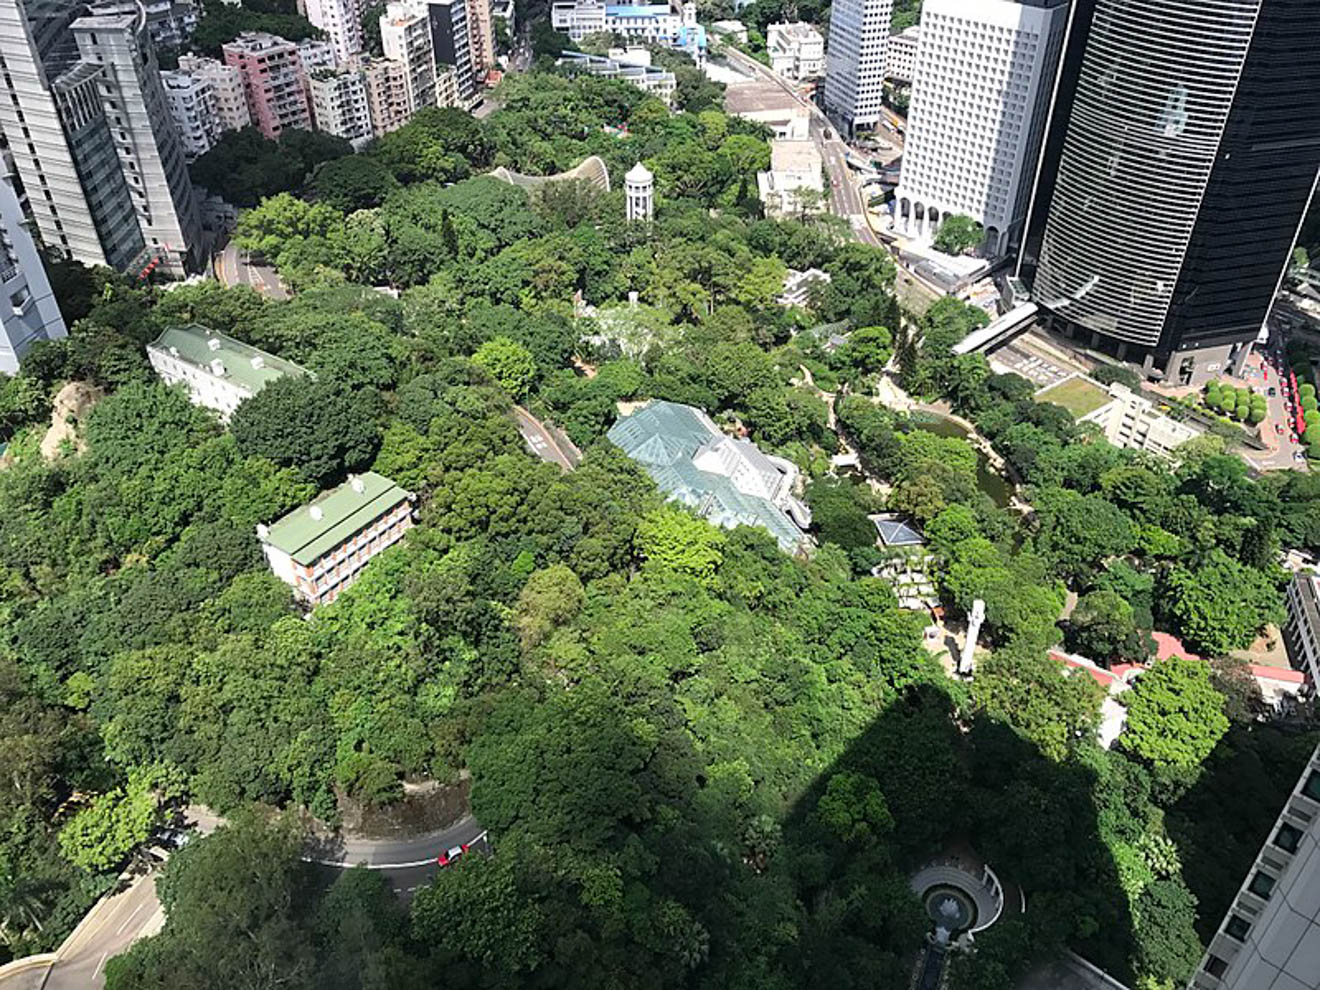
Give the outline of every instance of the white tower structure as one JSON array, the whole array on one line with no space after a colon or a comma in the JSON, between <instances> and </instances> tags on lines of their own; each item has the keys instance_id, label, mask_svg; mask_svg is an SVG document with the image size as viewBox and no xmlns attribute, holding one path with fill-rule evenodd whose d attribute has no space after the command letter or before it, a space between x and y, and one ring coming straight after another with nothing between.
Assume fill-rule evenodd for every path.
<instances>
[{"instance_id":1,"label":"white tower structure","mask_svg":"<svg viewBox=\"0 0 1320 990\"><path fill-rule=\"evenodd\" d=\"M638 221L651 221L654 211L654 174L639 161L625 176L626 218L629 222Z\"/></svg>"},{"instance_id":2,"label":"white tower structure","mask_svg":"<svg viewBox=\"0 0 1320 990\"><path fill-rule=\"evenodd\" d=\"M1068 0L926 0L923 6L912 81L911 98L900 181L896 194L898 225L909 237L932 240L945 217L966 214L986 228L985 250L991 257L1006 253L1024 221L1068 15Z\"/></svg>"},{"instance_id":3,"label":"white tower structure","mask_svg":"<svg viewBox=\"0 0 1320 990\"><path fill-rule=\"evenodd\" d=\"M958 662L958 673L964 675L970 675L973 669L974 653L980 629L985 617L985 606L983 600L977 598L973 603L968 619L968 626L966 639Z\"/></svg>"},{"instance_id":4,"label":"white tower structure","mask_svg":"<svg viewBox=\"0 0 1320 990\"><path fill-rule=\"evenodd\" d=\"M826 112L840 120L843 128L851 133L860 127L873 126L882 119L883 84L886 72L886 52L893 9L893 0L836 0L832 8L826 53L826 71L824 98Z\"/></svg>"}]
</instances>

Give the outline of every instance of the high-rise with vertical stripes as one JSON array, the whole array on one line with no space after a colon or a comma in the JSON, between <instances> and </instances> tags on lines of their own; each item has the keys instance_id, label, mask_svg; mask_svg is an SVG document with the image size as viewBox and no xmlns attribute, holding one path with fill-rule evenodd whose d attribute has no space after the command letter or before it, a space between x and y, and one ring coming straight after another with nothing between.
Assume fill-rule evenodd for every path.
<instances>
[{"instance_id":1,"label":"high-rise with vertical stripes","mask_svg":"<svg viewBox=\"0 0 1320 990\"><path fill-rule=\"evenodd\" d=\"M1320 169L1320 116L1313 107L1320 88L1320 4L1312 0L1075 0L1069 42L1054 104L1051 135L1039 171L1019 271L1032 282L1033 299L1050 313L1058 325L1174 384L1194 384L1241 367L1270 310Z\"/></svg>"}]
</instances>

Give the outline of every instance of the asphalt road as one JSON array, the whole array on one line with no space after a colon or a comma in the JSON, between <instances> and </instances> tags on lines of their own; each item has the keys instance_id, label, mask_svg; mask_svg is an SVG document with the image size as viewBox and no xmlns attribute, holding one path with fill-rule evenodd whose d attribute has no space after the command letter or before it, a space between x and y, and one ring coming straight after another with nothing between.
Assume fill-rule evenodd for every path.
<instances>
[{"instance_id":1,"label":"asphalt road","mask_svg":"<svg viewBox=\"0 0 1320 990\"><path fill-rule=\"evenodd\" d=\"M476 820L470 814L447 828L413 837L378 840L337 838L309 848L303 860L323 866L342 869L364 864L368 869L381 871L396 893L406 898L429 881L438 869L437 859L440 853L452 847L464 844L474 844L485 851L489 850L484 830Z\"/></svg>"},{"instance_id":2,"label":"asphalt road","mask_svg":"<svg viewBox=\"0 0 1320 990\"><path fill-rule=\"evenodd\" d=\"M104 985L104 968L107 960L125 951L138 938L156 932L163 922L163 912L156 897L155 874L147 874L139 878L126 890L99 904L58 951L59 958L50 971L43 990L83 990Z\"/></svg>"},{"instance_id":3,"label":"asphalt road","mask_svg":"<svg viewBox=\"0 0 1320 990\"><path fill-rule=\"evenodd\" d=\"M545 461L559 465L565 471L572 471L581 460L582 455L570 441L556 430L543 424L524 408L516 405L514 411L519 431L533 454Z\"/></svg>"},{"instance_id":4,"label":"asphalt road","mask_svg":"<svg viewBox=\"0 0 1320 990\"><path fill-rule=\"evenodd\" d=\"M822 155L830 185L830 211L848 220L855 236L864 243L879 247L882 242L870 227L866 218L864 201L845 159L848 148L826 116L815 104L800 95L792 82L778 75L761 63L739 51L730 47L725 49L727 57L739 67L776 84L809 112L809 135ZM827 133L835 135L832 139L825 137Z\"/></svg>"},{"instance_id":5,"label":"asphalt road","mask_svg":"<svg viewBox=\"0 0 1320 990\"><path fill-rule=\"evenodd\" d=\"M98 903L58 951L56 960L42 984L40 967L3 981L3 990L40 986L45 990L85 990L104 986L105 961L127 950L138 939L158 932L165 919L155 889L156 872L138 877L128 888ZM466 843L487 854L490 846L479 823L470 814L447 828L412 837L380 840L332 838L308 847L304 860L330 869L347 869L360 864L383 873L394 892L406 900L431 880L438 868L437 858L441 852ZM190 817L200 832L208 832L219 825L221 820L200 809Z\"/></svg>"},{"instance_id":6,"label":"asphalt road","mask_svg":"<svg viewBox=\"0 0 1320 990\"><path fill-rule=\"evenodd\" d=\"M231 241L215 259L215 269L217 277L225 286L248 285L267 297L278 301L287 300L290 295L282 284L274 268L252 264L245 253L241 252L235 243Z\"/></svg>"}]
</instances>

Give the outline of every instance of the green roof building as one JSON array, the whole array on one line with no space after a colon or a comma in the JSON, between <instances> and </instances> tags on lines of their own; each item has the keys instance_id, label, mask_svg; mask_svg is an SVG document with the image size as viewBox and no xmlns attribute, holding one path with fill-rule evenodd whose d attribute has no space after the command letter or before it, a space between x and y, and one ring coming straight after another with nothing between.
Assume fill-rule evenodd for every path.
<instances>
[{"instance_id":1,"label":"green roof building","mask_svg":"<svg viewBox=\"0 0 1320 990\"><path fill-rule=\"evenodd\" d=\"M799 470L789 460L765 455L751 441L724 435L705 413L693 407L665 401L653 401L618 420L608 432L608 438L634 460L642 464L668 499L685 505L710 522L727 529L743 524L769 530L786 552L794 553L810 543L804 531L811 522L809 509L792 494Z\"/></svg>"},{"instance_id":2,"label":"green roof building","mask_svg":"<svg viewBox=\"0 0 1320 990\"><path fill-rule=\"evenodd\" d=\"M351 476L344 484L319 494L313 501L292 511L274 523L256 527L266 557L275 575L293 587L297 595L313 605L330 602L359 575L370 559L400 539L412 523L412 494L374 471Z\"/></svg>"},{"instance_id":3,"label":"green roof building","mask_svg":"<svg viewBox=\"0 0 1320 990\"><path fill-rule=\"evenodd\" d=\"M188 389L190 402L216 410L226 423L239 404L254 395L271 382L287 375L298 376L310 373L297 365L199 324L167 328L147 349L150 363L166 384L183 383Z\"/></svg>"}]
</instances>

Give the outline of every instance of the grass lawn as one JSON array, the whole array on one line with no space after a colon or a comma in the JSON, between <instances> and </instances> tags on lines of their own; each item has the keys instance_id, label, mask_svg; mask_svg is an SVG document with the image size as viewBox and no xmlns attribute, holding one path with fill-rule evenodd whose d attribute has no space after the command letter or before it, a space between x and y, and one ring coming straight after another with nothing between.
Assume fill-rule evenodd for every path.
<instances>
[{"instance_id":1,"label":"grass lawn","mask_svg":"<svg viewBox=\"0 0 1320 990\"><path fill-rule=\"evenodd\" d=\"M1049 387L1036 395L1037 401L1054 403L1067 409L1077 420L1101 408L1111 400L1107 390L1080 377L1065 380Z\"/></svg>"}]
</instances>

